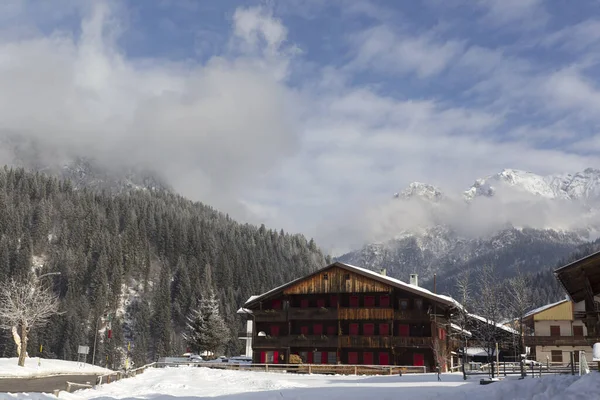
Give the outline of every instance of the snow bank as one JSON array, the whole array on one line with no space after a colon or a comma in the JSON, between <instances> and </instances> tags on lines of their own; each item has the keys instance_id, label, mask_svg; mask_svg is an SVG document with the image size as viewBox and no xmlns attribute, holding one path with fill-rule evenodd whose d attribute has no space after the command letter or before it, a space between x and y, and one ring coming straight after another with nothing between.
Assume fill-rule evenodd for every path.
<instances>
[{"instance_id":1,"label":"snow bank","mask_svg":"<svg viewBox=\"0 0 600 400\"><path fill-rule=\"evenodd\" d=\"M573 400L597 398L600 391L600 374L594 372L581 378L577 376L552 376L520 380L513 378L483 386L479 384L479 377L473 377L463 382L461 374L442 374L442 381L438 383L436 374L405 375L401 376L342 376L308 375L239 371L230 371L191 367L151 369L136 377L104 385L96 389L83 390L72 394L61 392L59 398L75 400L149 399L156 400L195 400L213 398L221 400L283 400L313 400L317 399L338 400L388 399L451 400L506 400ZM0 399L22 399L47 400L55 397L43 394L0 394Z\"/></svg>"},{"instance_id":2,"label":"snow bank","mask_svg":"<svg viewBox=\"0 0 600 400\"><path fill-rule=\"evenodd\" d=\"M111 372L110 370L89 364L81 363L70 361L51 359L39 359L40 365L38 365L38 358L27 358L24 367L18 367L18 358L0 358L0 378L5 377L23 377L42 376L62 374L82 374L97 373L102 374Z\"/></svg>"}]
</instances>

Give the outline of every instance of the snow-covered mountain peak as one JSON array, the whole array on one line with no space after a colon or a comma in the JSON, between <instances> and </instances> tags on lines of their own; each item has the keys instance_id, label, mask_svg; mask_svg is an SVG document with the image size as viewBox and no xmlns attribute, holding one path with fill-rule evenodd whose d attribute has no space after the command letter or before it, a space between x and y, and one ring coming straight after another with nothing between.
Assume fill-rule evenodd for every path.
<instances>
[{"instance_id":1,"label":"snow-covered mountain peak","mask_svg":"<svg viewBox=\"0 0 600 400\"><path fill-rule=\"evenodd\" d=\"M436 187L432 185L426 183L418 182L413 182L405 189L399 193L395 193L393 197L398 198L408 199L415 198L420 198L435 202L441 200L444 196L442 192Z\"/></svg>"}]
</instances>

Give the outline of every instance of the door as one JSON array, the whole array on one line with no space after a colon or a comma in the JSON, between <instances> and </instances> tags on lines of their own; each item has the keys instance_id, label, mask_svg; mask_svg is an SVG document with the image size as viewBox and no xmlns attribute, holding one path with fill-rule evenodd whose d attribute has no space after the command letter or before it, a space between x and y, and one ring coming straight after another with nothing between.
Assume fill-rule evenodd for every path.
<instances>
[{"instance_id":1,"label":"door","mask_svg":"<svg viewBox=\"0 0 600 400\"><path fill-rule=\"evenodd\" d=\"M265 363L266 361L266 352L264 351L263 350L260 354L260 363Z\"/></svg>"},{"instance_id":2,"label":"door","mask_svg":"<svg viewBox=\"0 0 600 400\"><path fill-rule=\"evenodd\" d=\"M279 353L278 351L274 351L273 354L273 364L278 364L279 360Z\"/></svg>"},{"instance_id":3,"label":"door","mask_svg":"<svg viewBox=\"0 0 600 400\"><path fill-rule=\"evenodd\" d=\"M307 360L308 364L312 364L313 362L313 352L311 351L310 350L307 354Z\"/></svg>"},{"instance_id":4,"label":"door","mask_svg":"<svg viewBox=\"0 0 600 400\"><path fill-rule=\"evenodd\" d=\"M418 353L414 353L413 356L413 366L424 366L424 354Z\"/></svg>"},{"instance_id":5,"label":"door","mask_svg":"<svg viewBox=\"0 0 600 400\"><path fill-rule=\"evenodd\" d=\"M386 352L380 352L379 355L379 365L389 365L389 354Z\"/></svg>"},{"instance_id":6,"label":"door","mask_svg":"<svg viewBox=\"0 0 600 400\"><path fill-rule=\"evenodd\" d=\"M373 365L373 353L371 352L364 352L363 355L363 364L366 365Z\"/></svg>"}]
</instances>

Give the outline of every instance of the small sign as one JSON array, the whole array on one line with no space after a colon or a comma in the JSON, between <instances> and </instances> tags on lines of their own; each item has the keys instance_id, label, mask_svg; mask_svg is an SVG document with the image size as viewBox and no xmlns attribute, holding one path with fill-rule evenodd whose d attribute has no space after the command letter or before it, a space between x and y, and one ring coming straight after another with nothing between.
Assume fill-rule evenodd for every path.
<instances>
[{"instance_id":1,"label":"small sign","mask_svg":"<svg viewBox=\"0 0 600 400\"><path fill-rule=\"evenodd\" d=\"M78 354L83 354L88 355L89 353L89 346L85 346L79 345L78 348Z\"/></svg>"}]
</instances>

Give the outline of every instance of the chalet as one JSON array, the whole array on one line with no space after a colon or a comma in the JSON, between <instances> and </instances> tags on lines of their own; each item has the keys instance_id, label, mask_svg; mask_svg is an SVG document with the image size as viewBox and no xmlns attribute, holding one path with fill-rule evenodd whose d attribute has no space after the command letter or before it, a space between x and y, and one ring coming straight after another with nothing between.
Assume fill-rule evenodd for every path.
<instances>
[{"instance_id":1,"label":"chalet","mask_svg":"<svg viewBox=\"0 0 600 400\"><path fill-rule=\"evenodd\" d=\"M251 343L253 363L289 363L292 355L297 355L303 363L316 364L344 364L425 366L430 371L438 365L445 371L450 357L452 341L447 333L452 311L461 305L449 297L435 294L418 286L417 275L411 275L411 284L365 269L337 262L306 276L295 280L258 296L252 296L238 312L247 316L252 326L248 328L248 339Z\"/></svg>"},{"instance_id":2,"label":"chalet","mask_svg":"<svg viewBox=\"0 0 600 400\"><path fill-rule=\"evenodd\" d=\"M578 317L578 310L585 306L583 302L575 303L567 299L559 301L530 311L524 317L524 322L531 334L525 336L525 345L531 348L532 356L536 361L545 363L550 362L554 364L565 365L571 363L571 353L573 353L575 362L579 362L579 351L585 351L588 363L592 361L591 351L593 343L599 339L587 336L587 329L582 319Z\"/></svg>"}]
</instances>

